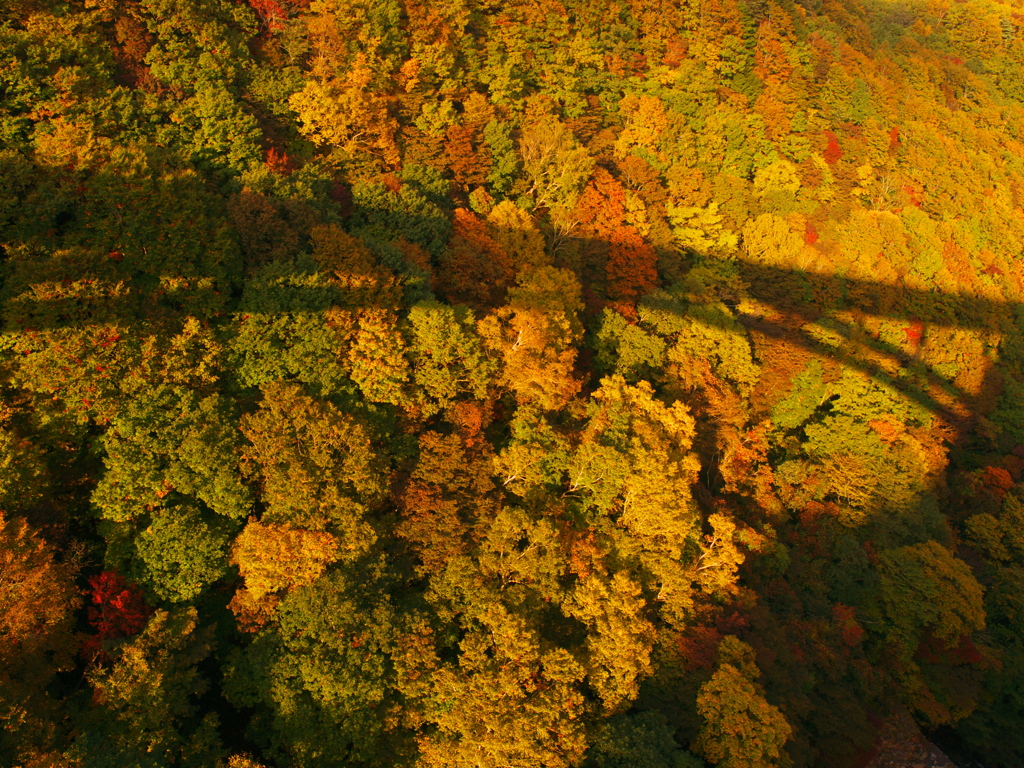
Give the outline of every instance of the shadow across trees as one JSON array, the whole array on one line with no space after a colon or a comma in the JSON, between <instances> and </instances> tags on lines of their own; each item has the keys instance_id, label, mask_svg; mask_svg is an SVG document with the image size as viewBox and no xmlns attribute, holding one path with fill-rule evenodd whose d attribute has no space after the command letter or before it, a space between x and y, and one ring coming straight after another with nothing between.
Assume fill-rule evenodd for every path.
<instances>
[{"instance_id":1,"label":"shadow across trees","mask_svg":"<svg viewBox=\"0 0 1024 768\"><path fill-rule=\"evenodd\" d=\"M430 216L372 207L372 196L357 196L347 222L336 215L304 229L290 253L272 238L243 236L220 194L186 169L156 173L99 172L86 180L54 177L21 192L18 203L33 214L5 226L3 325L13 364L65 396L94 400L91 388L120 373L112 351L122 338L182 338L182 349L164 356L183 367L220 342L245 362L230 373L246 386L296 377L329 400L374 390L373 403L394 403L386 370L414 352L395 343L402 314L430 295L425 282L433 270L435 293L445 298L444 208L437 204ZM828 275L694 254L673 254L682 284L628 301L609 299L607 266L599 257L620 243L578 239L572 244L584 255L573 270L593 295L584 320L594 330L606 306L633 323L649 306L744 339L765 372L773 366L772 351L789 346L859 372L935 415L960 438L991 410L1001 387L1000 365L1013 365L1021 306L996 299L895 285L850 276ZM888 486L877 482L858 522L849 523L852 504L824 483L798 524L781 531L792 552L788 566L770 554L750 557L744 577L769 610L724 612L678 642L692 657L714 659L720 635L741 634L796 646L807 620L860 643L852 606L871 604L878 566L857 535L893 552L883 565L902 578L897 554L937 571L953 558L919 543L935 536L939 488L908 486L906 504L882 524ZM151 506L188 493L238 526L254 502L243 482L212 501L203 495L243 444L236 426L248 423L248 441L265 440L268 467L284 454L280 426L271 419L259 434L243 411L253 403L230 403L217 379L169 366L145 368L136 387L118 393L138 411L108 441L108 455L130 454L135 441L160 461L181 453L180 434L191 432L194 445L216 444L218 450L202 454L209 466L177 471L176 491L154 480ZM743 467L719 468L719 454L748 438L731 424L717 424L711 386L690 404L701 422L694 431L700 468L694 490L704 514L695 531L707 533L710 519L749 491L755 502L735 511L736 521L756 522L756 487L727 490ZM871 735L864 708L848 694L852 672L842 666L828 686L817 686L811 706L829 714L818 716L794 704L789 713L817 723L814 739L832 727L834 741L849 741L853 711L858 733ZM494 312L513 293L520 252L506 248L507 263L492 263L496 255L464 238L462 259L480 278L500 281L479 294L494 299L472 307L480 317ZM433 433L440 444L458 444L463 429L479 447L483 411L465 410L466 423L437 424L453 417L438 405L433 414L416 416L451 434ZM981 367L975 371L935 364L928 353L953 333L968 334L980 355L959 362ZM666 711L686 710L671 663L653 668L641 704L664 696ZM135 468L127 464L89 502L118 510ZM791 658L766 674L766 688L784 701L803 662ZM336 410L289 386L273 385L276 399L311 408L310 425ZM360 332L364 349L359 381L333 358ZM805 461L808 473L858 460L854 452L840 449ZM807 592L797 612L777 577L780 572ZM255 229L279 222L271 208L256 206L257 215L243 220ZM174 392L144 403L160 376L177 377ZM128 196L103 200L101 191L133 187L145 203L134 209ZM214 329L207 335L181 333L193 317ZM495 230L494 242L523 243L522 232ZM490 478L494 457L481 450L481 476ZM291 496L294 474L282 472L282 499ZM393 420L373 434L400 439ZM171 213L182 196L189 200L185 218ZM516 293L519 303L534 295L551 302L551 292ZM430 541L446 534L427 517ZM351 319L386 314L378 326ZM689 676L691 700L701 680L700 672ZM473 333L472 313L465 311L466 339ZM551 397L563 406L576 390L566 386L564 398ZM880 470L896 475L895 458ZM594 373L583 359L575 372ZM918 648L908 640L905 662ZM846 513L843 524L823 519ZM715 280L695 279L700 268Z\"/></svg>"},{"instance_id":2,"label":"shadow across trees","mask_svg":"<svg viewBox=\"0 0 1024 768\"><path fill-rule=\"evenodd\" d=\"M399 248L379 238L393 237L415 244L416 232L429 231L436 240L436 221L398 220L390 211L388 227L354 228L356 241L364 233L380 269L395 276L405 293L352 290L352 285L379 278L378 269L364 259L362 273L343 273L344 265L329 266L310 258L282 259L254 266L250 254L242 253L215 215L191 222L150 222L157 245L171 235L193 237L192 253L173 265L165 255L150 256L144 241L122 251L55 234L52 228L13 247L9 241L4 266L3 331L40 339L48 331L104 326L146 334L176 327L188 316L208 320L240 313L297 314L314 317L333 308L400 310L402 304L428 295L424 264L414 264ZM862 278L769 266L738 258L731 260L680 254L679 261L709 264L730 281L727 289L712 285L707 295L687 295L701 310L692 319L727 332L797 347L862 372L927 409L961 433L992 408L1003 386L999 355L1006 359L1007 341L1021 337L1022 305L994 298L889 284ZM952 332L969 334L982 357L966 362L975 367L968 387L927 360L929 345L949 345ZM576 241L582 249L597 253L609 248L606 242ZM380 221L377 210L356 211L361 221ZM164 192L174 197L192 192L176 183ZM495 266L485 264L480 273L494 275ZM330 273L324 281L313 278L317 271ZM481 252L475 257L486 263L492 255ZM639 301L659 303L657 295ZM255 296L260 281L266 290ZM673 301L674 311L686 311Z\"/></svg>"}]
</instances>

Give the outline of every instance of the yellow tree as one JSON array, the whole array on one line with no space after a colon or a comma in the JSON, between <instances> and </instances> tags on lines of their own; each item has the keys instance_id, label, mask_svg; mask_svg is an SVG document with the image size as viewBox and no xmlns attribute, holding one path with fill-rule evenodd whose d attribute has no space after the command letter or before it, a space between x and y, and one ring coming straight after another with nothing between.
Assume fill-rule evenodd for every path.
<instances>
[{"instance_id":1,"label":"yellow tree","mask_svg":"<svg viewBox=\"0 0 1024 768\"><path fill-rule=\"evenodd\" d=\"M550 117L533 123L524 128L520 144L520 151L524 170L531 184L530 192L537 206L551 209L568 210L573 206L591 173L594 163L586 149L578 144L571 131L557 119Z\"/></svg>"},{"instance_id":2,"label":"yellow tree","mask_svg":"<svg viewBox=\"0 0 1024 768\"><path fill-rule=\"evenodd\" d=\"M237 566L245 584L245 588L237 593L230 606L242 626L259 626L279 599L276 593L312 582L323 573L327 566L338 559L339 541L330 533L295 528L286 525L264 524L251 518L245 528L235 540L231 554L231 563Z\"/></svg>"},{"instance_id":3,"label":"yellow tree","mask_svg":"<svg viewBox=\"0 0 1024 768\"><path fill-rule=\"evenodd\" d=\"M351 379L358 385L366 401L402 405L408 401L407 385L410 374L404 339L398 328L398 314L389 309L369 309L360 313L347 355Z\"/></svg>"},{"instance_id":4,"label":"yellow tree","mask_svg":"<svg viewBox=\"0 0 1024 768\"><path fill-rule=\"evenodd\" d=\"M655 638L655 627L645 615L647 607L639 586L626 572L618 572L609 578L598 574L592 574L578 583L563 606L563 610L569 615L585 623L589 630L586 645L585 667L588 681L602 699L605 711L612 712L623 709L638 696L640 680L652 672L650 657Z\"/></svg>"},{"instance_id":5,"label":"yellow tree","mask_svg":"<svg viewBox=\"0 0 1024 768\"><path fill-rule=\"evenodd\" d=\"M502 247L513 270L518 274L551 264L551 257L546 253L543 234L539 230L529 214L509 200L500 201L488 214L487 223L492 236Z\"/></svg>"},{"instance_id":6,"label":"yellow tree","mask_svg":"<svg viewBox=\"0 0 1024 768\"><path fill-rule=\"evenodd\" d=\"M568 493L579 498L581 504L615 520L611 531L617 547L637 564L642 581L656 595L663 616L671 622L683 622L691 611L694 585L693 561L699 546L701 520L690 493L700 465L692 451L695 423L687 408L680 401L667 406L659 400L647 381L632 387L619 375L603 379L601 388L593 395L592 414L568 466Z\"/></svg>"},{"instance_id":7,"label":"yellow tree","mask_svg":"<svg viewBox=\"0 0 1024 768\"><path fill-rule=\"evenodd\" d=\"M27 757L36 750L45 750L53 736L53 702L45 690L55 674L72 666L76 644L72 613L79 603L78 593L74 585L75 568L70 562L59 563L47 543L21 518L7 516L0 510L0 723L3 729L0 739L0 756L13 760Z\"/></svg>"},{"instance_id":8,"label":"yellow tree","mask_svg":"<svg viewBox=\"0 0 1024 768\"><path fill-rule=\"evenodd\" d=\"M394 118L390 115L388 98L373 89L374 69L366 56L359 54L342 76L317 77L308 81L303 89L290 97L289 104L298 116L300 131L317 144L336 147L352 154L371 153L378 156L388 165L397 166L401 159L395 136L398 126Z\"/></svg>"},{"instance_id":9,"label":"yellow tree","mask_svg":"<svg viewBox=\"0 0 1024 768\"><path fill-rule=\"evenodd\" d=\"M436 726L436 731L419 739L421 765L431 768L566 768L580 763L586 748L582 717L584 700L577 687L585 672L565 649L547 647L525 621L495 603L479 617L480 626L468 632L461 642L458 664L446 664L433 673L428 717Z\"/></svg>"},{"instance_id":10,"label":"yellow tree","mask_svg":"<svg viewBox=\"0 0 1024 768\"><path fill-rule=\"evenodd\" d=\"M719 664L711 679L701 687L697 702L697 710L703 722L697 742L698 751L709 761L720 768L768 768L782 764L788 759L783 747L792 734L792 729L782 712L765 699L763 691L755 681L761 674L755 663L753 649L734 636L726 636L719 647Z\"/></svg>"},{"instance_id":11,"label":"yellow tree","mask_svg":"<svg viewBox=\"0 0 1024 768\"><path fill-rule=\"evenodd\" d=\"M580 382L573 375L577 353L576 347L582 336L582 327L578 317L583 308L579 284L572 272L552 267L543 267L530 274L521 276L518 287L511 290L509 304L481 320L478 327L485 344L500 358L503 364L499 381L513 393L520 404L533 404L544 410L559 409L580 390Z\"/></svg>"}]
</instances>

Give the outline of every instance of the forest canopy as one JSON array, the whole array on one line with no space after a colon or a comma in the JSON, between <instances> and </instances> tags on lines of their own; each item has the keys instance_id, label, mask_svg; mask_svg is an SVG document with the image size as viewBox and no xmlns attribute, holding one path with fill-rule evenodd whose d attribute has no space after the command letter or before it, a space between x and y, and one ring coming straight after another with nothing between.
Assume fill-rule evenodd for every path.
<instances>
[{"instance_id":1,"label":"forest canopy","mask_svg":"<svg viewBox=\"0 0 1024 768\"><path fill-rule=\"evenodd\" d=\"M1022 0L8 0L0 4L0 763L25 768L332 768L854 768L870 762L885 722L908 713L931 738L988 768L1017 768L1024 755L1024 11Z\"/></svg>"}]
</instances>

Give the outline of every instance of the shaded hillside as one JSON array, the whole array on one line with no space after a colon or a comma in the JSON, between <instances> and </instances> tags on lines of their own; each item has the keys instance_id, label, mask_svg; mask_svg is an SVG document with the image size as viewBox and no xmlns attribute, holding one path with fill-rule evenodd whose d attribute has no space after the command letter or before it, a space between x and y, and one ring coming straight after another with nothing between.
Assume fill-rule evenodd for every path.
<instances>
[{"instance_id":1,"label":"shaded hillside","mask_svg":"<svg viewBox=\"0 0 1024 768\"><path fill-rule=\"evenodd\" d=\"M14 0L0 7L0 639L0 763L22 766L341 766L646 768L864 766L886 720L902 711L992 768L1017 766L1024 751L1024 484L1024 4L929 1L401 2L397 0Z\"/></svg>"}]
</instances>

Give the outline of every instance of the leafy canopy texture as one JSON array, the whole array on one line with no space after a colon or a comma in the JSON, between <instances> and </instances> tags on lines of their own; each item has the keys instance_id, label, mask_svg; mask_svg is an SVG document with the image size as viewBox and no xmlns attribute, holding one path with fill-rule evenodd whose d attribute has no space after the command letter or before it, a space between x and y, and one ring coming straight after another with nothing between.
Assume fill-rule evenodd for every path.
<instances>
[{"instance_id":1,"label":"leafy canopy texture","mask_svg":"<svg viewBox=\"0 0 1024 768\"><path fill-rule=\"evenodd\" d=\"M42 768L864 768L884 729L910 720L969 763L1019 768L1024 754L1024 14L1023 0L443 0L0 0L0 766Z\"/></svg>"}]
</instances>

